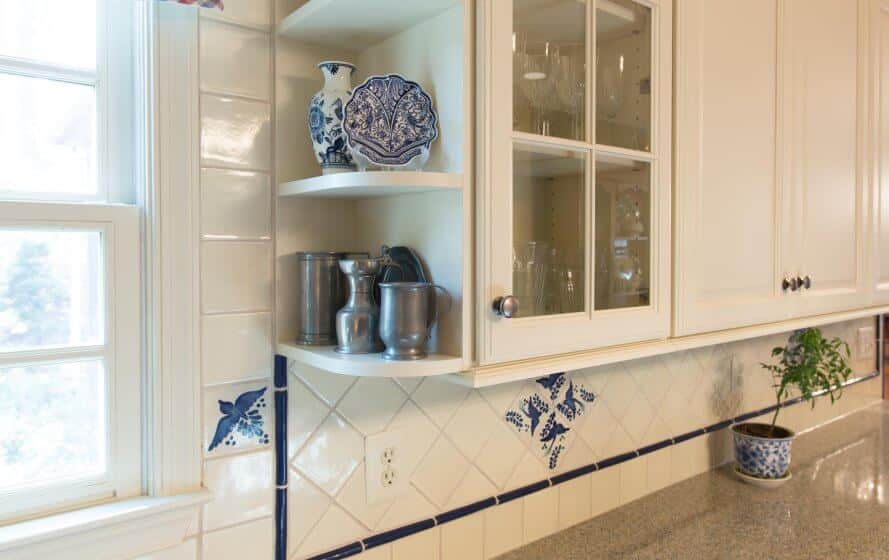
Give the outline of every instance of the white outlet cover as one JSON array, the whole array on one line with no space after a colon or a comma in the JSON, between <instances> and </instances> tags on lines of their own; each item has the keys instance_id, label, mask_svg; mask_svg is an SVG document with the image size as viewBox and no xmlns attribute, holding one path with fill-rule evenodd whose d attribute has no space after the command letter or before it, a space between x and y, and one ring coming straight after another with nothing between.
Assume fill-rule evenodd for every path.
<instances>
[{"instance_id":1,"label":"white outlet cover","mask_svg":"<svg viewBox=\"0 0 889 560\"><path fill-rule=\"evenodd\" d=\"M409 489L410 465L405 464L407 457L405 452L410 432L409 428L401 428L379 433L366 437L365 444L366 492L368 505L390 500L407 493ZM384 472L388 470L394 471L395 477L391 485L384 486ZM383 456L391 449L391 463L387 463ZM393 473L387 473L387 480Z\"/></svg>"}]
</instances>

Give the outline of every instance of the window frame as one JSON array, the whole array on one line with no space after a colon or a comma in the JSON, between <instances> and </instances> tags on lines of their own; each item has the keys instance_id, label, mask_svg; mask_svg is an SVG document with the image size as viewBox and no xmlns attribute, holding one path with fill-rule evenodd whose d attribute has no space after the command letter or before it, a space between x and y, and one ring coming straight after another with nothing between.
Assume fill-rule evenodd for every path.
<instances>
[{"instance_id":1,"label":"window frame","mask_svg":"<svg viewBox=\"0 0 889 560\"><path fill-rule=\"evenodd\" d=\"M0 55L0 73L95 86L95 165L96 193L91 195L0 190L0 228L95 230L102 232L102 253L104 312L104 342L97 346L77 346L0 353L0 367L70 362L97 356L104 360L106 399L106 473L101 477L59 480L47 485L0 494L0 525L65 510L140 495L143 491L143 280L144 256L142 208L136 205L145 199L146 178L141 176L147 166L135 151L150 124L141 108L135 78L145 61L145 47L137 42L145 37L147 7L138 7L134 1L97 0L97 55L95 72Z\"/></svg>"}]
</instances>

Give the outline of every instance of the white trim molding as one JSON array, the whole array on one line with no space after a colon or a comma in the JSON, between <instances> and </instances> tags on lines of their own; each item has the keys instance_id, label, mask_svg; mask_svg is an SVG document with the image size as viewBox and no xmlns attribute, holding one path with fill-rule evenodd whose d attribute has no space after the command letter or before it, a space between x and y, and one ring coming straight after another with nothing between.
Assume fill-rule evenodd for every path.
<instances>
[{"instance_id":1,"label":"white trim molding","mask_svg":"<svg viewBox=\"0 0 889 560\"><path fill-rule=\"evenodd\" d=\"M179 544L193 529L201 506L209 501L211 496L207 490L163 498L140 497L41 518L0 528L0 557L4 560L44 560L48 558L63 558L67 560L114 560L134 558Z\"/></svg>"}]
</instances>

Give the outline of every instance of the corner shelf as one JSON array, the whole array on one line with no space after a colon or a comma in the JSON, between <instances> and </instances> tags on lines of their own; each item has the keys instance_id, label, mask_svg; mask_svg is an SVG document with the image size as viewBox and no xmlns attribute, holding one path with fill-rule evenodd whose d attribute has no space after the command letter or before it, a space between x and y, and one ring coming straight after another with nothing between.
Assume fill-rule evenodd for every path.
<instances>
[{"instance_id":1,"label":"corner shelf","mask_svg":"<svg viewBox=\"0 0 889 560\"><path fill-rule=\"evenodd\" d=\"M391 171L372 171L368 172L349 172L318 176L279 184L278 197L348 198L366 198L446 190L463 189L463 176L459 174L431 172Z\"/></svg>"},{"instance_id":2,"label":"corner shelf","mask_svg":"<svg viewBox=\"0 0 889 560\"><path fill-rule=\"evenodd\" d=\"M438 354L430 354L426 359L413 361L388 361L383 359L380 354L347 355L336 353L333 346L306 346L280 342L277 347L277 353L297 362L333 373L359 377L418 377L457 373L463 370L463 358Z\"/></svg>"},{"instance_id":3,"label":"corner shelf","mask_svg":"<svg viewBox=\"0 0 889 560\"><path fill-rule=\"evenodd\" d=\"M304 43L349 50L360 51L437 14L463 3L459 0L422 0L418 1L390 0L309 0L282 20L278 27L278 34Z\"/></svg>"}]
</instances>

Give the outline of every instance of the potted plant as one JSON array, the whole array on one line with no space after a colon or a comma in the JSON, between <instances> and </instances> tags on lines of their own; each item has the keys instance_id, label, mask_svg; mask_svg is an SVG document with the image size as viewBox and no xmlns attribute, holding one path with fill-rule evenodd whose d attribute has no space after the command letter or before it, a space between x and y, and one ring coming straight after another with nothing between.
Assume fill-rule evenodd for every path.
<instances>
[{"instance_id":1,"label":"potted plant","mask_svg":"<svg viewBox=\"0 0 889 560\"><path fill-rule=\"evenodd\" d=\"M832 404L841 397L843 387L852 372L848 361L851 355L849 345L839 338L826 339L817 327L793 332L786 345L772 349L772 358L781 357L777 364L760 364L773 376L777 407L770 424L756 423L741 423L732 426L737 471L741 477L755 483L769 481L776 483L783 482L790 478L791 445L795 434L792 430L776 425L783 404L795 388L803 401L810 402L814 409L815 397L824 394L829 395Z\"/></svg>"}]
</instances>

